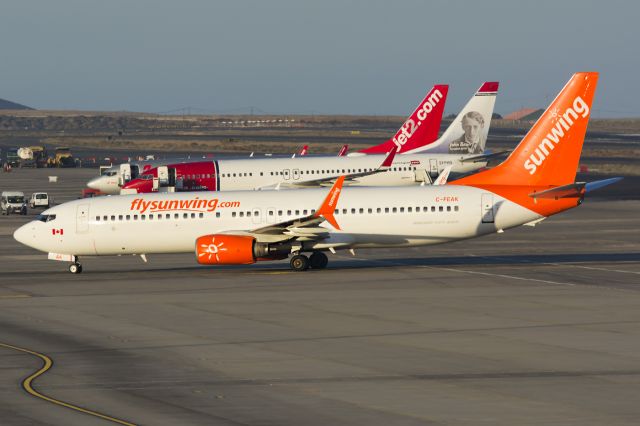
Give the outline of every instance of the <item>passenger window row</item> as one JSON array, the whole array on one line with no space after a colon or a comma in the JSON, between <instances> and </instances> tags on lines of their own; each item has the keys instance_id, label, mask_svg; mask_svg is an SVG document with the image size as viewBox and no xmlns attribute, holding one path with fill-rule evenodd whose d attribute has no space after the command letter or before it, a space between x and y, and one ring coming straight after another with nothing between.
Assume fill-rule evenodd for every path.
<instances>
[{"instance_id":1,"label":"passenger window row","mask_svg":"<svg viewBox=\"0 0 640 426\"><path fill-rule=\"evenodd\" d=\"M130 221L161 220L168 220L172 219L176 220L181 219L189 219L204 218L204 212L198 213L172 213L141 214L113 215L109 215L95 216L95 221L98 222ZM220 212L216 212L216 218L221 216Z\"/></svg>"},{"instance_id":2,"label":"passenger window row","mask_svg":"<svg viewBox=\"0 0 640 426\"><path fill-rule=\"evenodd\" d=\"M145 214L109 215L95 216L95 221L100 222L160 220L171 220L204 218L204 212L198 213L167 213ZM459 206L433 206L379 207L375 208L375 214L435 212L459 212ZM277 216L306 216L315 213L315 209L294 209L289 210L277 210ZM334 212L335 215L360 214L374 214L374 208L361 208L341 209L337 208ZM252 211L235 211L231 212L231 217L260 217L261 212L258 208ZM268 210L267 215L271 217L276 214L276 210ZM55 214L50 218L39 218L38 220L46 221L55 219ZM221 218L221 212L216 212L214 217Z\"/></svg>"},{"instance_id":3,"label":"passenger window row","mask_svg":"<svg viewBox=\"0 0 640 426\"><path fill-rule=\"evenodd\" d=\"M375 209L375 213L379 214L400 213L417 213L424 212L422 213L431 212L452 212L450 211L459 212L459 205L452 206L450 205L445 206L441 205L439 206L420 206L412 207L414 206L398 207L378 207ZM365 214L365 208L338 209L337 208L334 213L335 215L342 214ZM366 208L366 214L373 214L374 212L374 208Z\"/></svg>"},{"instance_id":4,"label":"passenger window row","mask_svg":"<svg viewBox=\"0 0 640 426\"><path fill-rule=\"evenodd\" d=\"M209 178L213 178L216 176L212 174L190 174L188 175L183 175L177 176L177 178L181 178L184 180L200 179Z\"/></svg>"},{"instance_id":5,"label":"passenger window row","mask_svg":"<svg viewBox=\"0 0 640 426\"><path fill-rule=\"evenodd\" d=\"M247 173L223 173L222 172L221 177L249 177L253 176L253 173L251 172Z\"/></svg>"},{"instance_id":6,"label":"passenger window row","mask_svg":"<svg viewBox=\"0 0 640 426\"><path fill-rule=\"evenodd\" d=\"M301 175L330 174L334 175L341 174L348 174L374 171L376 169L370 168L361 168L355 169L330 169L308 170L286 169L290 172L298 173ZM220 176L224 178L237 177L253 177L253 172L246 173L242 173L222 173ZM393 167L388 170L390 171L414 171L418 169L414 166L405 166L403 167ZM285 174L285 171L272 171L267 173L271 176L281 176ZM191 175L193 178L212 177L212 175ZM265 172L260 172L260 176L263 176ZM189 178L189 176L184 176L184 178Z\"/></svg>"}]
</instances>

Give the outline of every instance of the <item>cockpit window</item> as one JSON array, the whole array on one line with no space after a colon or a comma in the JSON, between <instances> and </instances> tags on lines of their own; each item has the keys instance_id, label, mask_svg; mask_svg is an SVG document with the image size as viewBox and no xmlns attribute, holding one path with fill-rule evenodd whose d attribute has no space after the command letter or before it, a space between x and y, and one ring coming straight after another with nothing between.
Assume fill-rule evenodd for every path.
<instances>
[{"instance_id":1,"label":"cockpit window","mask_svg":"<svg viewBox=\"0 0 640 426\"><path fill-rule=\"evenodd\" d=\"M146 180L153 180L153 175L149 174L145 174L141 176L141 179Z\"/></svg>"},{"instance_id":2,"label":"cockpit window","mask_svg":"<svg viewBox=\"0 0 640 426\"><path fill-rule=\"evenodd\" d=\"M109 176L107 177L115 176L119 173L118 172L117 170L105 170L107 171L103 171L102 176Z\"/></svg>"},{"instance_id":3,"label":"cockpit window","mask_svg":"<svg viewBox=\"0 0 640 426\"><path fill-rule=\"evenodd\" d=\"M52 221L56 219L56 215L54 214L47 214L49 215L43 214L39 214L41 215L37 215L35 219L36 220L43 222L48 222Z\"/></svg>"}]
</instances>

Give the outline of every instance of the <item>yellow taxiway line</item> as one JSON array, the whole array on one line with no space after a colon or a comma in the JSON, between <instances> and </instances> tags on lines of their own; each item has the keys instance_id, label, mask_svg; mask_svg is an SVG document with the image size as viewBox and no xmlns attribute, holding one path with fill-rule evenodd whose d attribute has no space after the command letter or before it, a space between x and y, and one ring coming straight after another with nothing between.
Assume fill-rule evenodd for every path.
<instances>
[{"instance_id":1,"label":"yellow taxiway line","mask_svg":"<svg viewBox=\"0 0 640 426\"><path fill-rule=\"evenodd\" d=\"M47 372L53 366L53 362L51 358L43 354L27 349L3 343L0 342L0 347L10 349L28 354L37 357L43 361L42 367L38 370L24 379L22 382L22 386L25 391L31 395L46 401L78 412L96 417L119 424L127 426L136 426L135 424L94 411L87 409L50 397L39 392L33 387L33 382L40 376Z\"/></svg>"}]
</instances>

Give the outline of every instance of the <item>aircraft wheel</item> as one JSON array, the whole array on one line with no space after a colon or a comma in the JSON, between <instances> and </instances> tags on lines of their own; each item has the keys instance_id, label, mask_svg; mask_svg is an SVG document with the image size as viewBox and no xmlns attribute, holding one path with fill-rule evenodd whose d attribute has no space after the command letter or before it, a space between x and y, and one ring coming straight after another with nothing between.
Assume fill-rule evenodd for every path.
<instances>
[{"instance_id":1,"label":"aircraft wheel","mask_svg":"<svg viewBox=\"0 0 640 426\"><path fill-rule=\"evenodd\" d=\"M318 251L314 251L316 252L313 252L309 259L310 267L313 269L323 269L327 267L328 263L328 258L325 253Z\"/></svg>"},{"instance_id":2,"label":"aircraft wheel","mask_svg":"<svg viewBox=\"0 0 640 426\"><path fill-rule=\"evenodd\" d=\"M307 256L299 254L300 255L295 255L291 258L290 263L290 267L295 271L299 272L307 270L309 267L309 259Z\"/></svg>"},{"instance_id":3,"label":"aircraft wheel","mask_svg":"<svg viewBox=\"0 0 640 426\"><path fill-rule=\"evenodd\" d=\"M69 272L71 272L73 274L77 274L82 273L82 265L78 263L74 263L70 265L69 266Z\"/></svg>"}]
</instances>

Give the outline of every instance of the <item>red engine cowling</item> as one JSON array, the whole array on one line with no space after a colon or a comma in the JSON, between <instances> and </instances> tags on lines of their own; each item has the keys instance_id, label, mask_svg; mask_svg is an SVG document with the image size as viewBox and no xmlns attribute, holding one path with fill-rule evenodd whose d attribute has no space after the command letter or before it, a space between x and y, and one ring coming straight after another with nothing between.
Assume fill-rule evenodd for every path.
<instances>
[{"instance_id":1,"label":"red engine cowling","mask_svg":"<svg viewBox=\"0 0 640 426\"><path fill-rule=\"evenodd\" d=\"M255 238L248 236L214 234L200 237L196 240L196 257L199 264L251 264L256 262L255 244Z\"/></svg>"}]
</instances>

